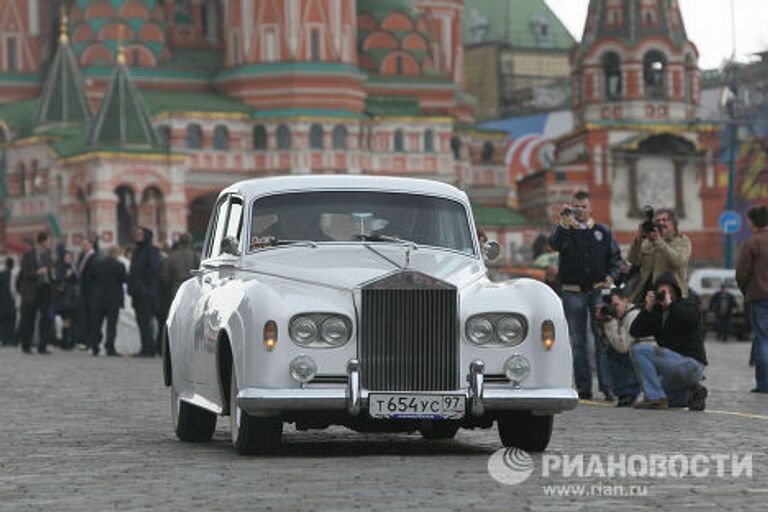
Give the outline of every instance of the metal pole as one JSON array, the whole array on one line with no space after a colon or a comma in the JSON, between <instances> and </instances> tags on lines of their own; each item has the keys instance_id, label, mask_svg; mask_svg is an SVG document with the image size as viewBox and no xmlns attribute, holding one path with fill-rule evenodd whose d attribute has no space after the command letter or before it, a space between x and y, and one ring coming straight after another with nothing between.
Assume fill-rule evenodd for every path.
<instances>
[{"instance_id":1,"label":"metal pole","mask_svg":"<svg viewBox=\"0 0 768 512\"><path fill-rule=\"evenodd\" d=\"M729 167L728 178L727 195L726 210L730 211L734 209L735 166L736 156L736 134L737 127L736 123L732 122L728 124L729 132ZM725 268L729 269L733 268L733 234L725 234L725 241L724 253L725 261Z\"/></svg>"}]
</instances>

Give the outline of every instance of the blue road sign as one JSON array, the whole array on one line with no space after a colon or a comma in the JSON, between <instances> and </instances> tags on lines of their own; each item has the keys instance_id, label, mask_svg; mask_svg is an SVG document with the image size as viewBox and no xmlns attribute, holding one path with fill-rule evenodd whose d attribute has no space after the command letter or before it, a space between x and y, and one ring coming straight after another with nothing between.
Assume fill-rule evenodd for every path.
<instances>
[{"instance_id":1,"label":"blue road sign","mask_svg":"<svg viewBox=\"0 0 768 512\"><path fill-rule=\"evenodd\" d=\"M719 219L719 227L726 235L738 233L742 226L742 217L738 212L731 210L726 210L721 215Z\"/></svg>"}]
</instances>

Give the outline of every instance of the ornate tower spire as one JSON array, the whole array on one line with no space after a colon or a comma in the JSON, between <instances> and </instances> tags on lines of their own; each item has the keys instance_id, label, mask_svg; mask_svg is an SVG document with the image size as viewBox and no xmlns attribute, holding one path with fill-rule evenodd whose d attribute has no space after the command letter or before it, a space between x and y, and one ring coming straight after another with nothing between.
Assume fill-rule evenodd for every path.
<instances>
[{"instance_id":1,"label":"ornate tower spire","mask_svg":"<svg viewBox=\"0 0 768 512\"><path fill-rule=\"evenodd\" d=\"M84 82L74 53L69 43L68 28L68 18L66 9L63 5L61 13L61 25L58 47L47 73L43 88L43 92L37 115L37 125L53 125L85 123L91 120L91 112L86 98Z\"/></svg>"}]
</instances>

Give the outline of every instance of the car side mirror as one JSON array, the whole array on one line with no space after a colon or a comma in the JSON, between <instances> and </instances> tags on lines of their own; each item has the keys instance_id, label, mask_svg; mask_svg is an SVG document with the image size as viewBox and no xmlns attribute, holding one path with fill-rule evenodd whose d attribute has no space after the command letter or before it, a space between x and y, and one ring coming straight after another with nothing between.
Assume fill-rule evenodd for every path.
<instances>
[{"instance_id":1,"label":"car side mirror","mask_svg":"<svg viewBox=\"0 0 768 512\"><path fill-rule=\"evenodd\" d=\"M239 246L239 242L236 237L229 236L224 238L221 242L220 250L221 254L228 254L234 256L240 256Z\"/></svg>"},{"instance_id":2,"label":"car side mirror","mask_svg":"<svg viewBox=\"0 0 768 512\"><path fill-rule=\"evenodd\" d=\"M499 244L495 241L487 241L482 248L482 251L486 260L491 261L495 260L499 256L500 252L500 248Z\"/></svg>"}]
</instances>

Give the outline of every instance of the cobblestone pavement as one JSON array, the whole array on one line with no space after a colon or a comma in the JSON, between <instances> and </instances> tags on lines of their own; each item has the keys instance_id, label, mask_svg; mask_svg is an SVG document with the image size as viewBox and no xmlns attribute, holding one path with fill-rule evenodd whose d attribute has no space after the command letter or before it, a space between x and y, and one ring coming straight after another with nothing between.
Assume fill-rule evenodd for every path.
<instances>
[{"instance_id":1,"label":"cobblestone pavement","mask_svg":"<svg viewBox=\"0 0 768 512\"><path fill-rule=\"evenodd\" d=\"M172 434L169 416L169 393L162 385L160 360L96 357L85 352L55 352L52 356L24 355L17 349L0 349L0 511L207 510L471 510L631 510L645 508L664 510L763 510L768 499L768 441L768 395L749 394L753 371L747 367L748 343L707 344L711 363L706 381L711 393L707 412L618 410L603 403L583 403L574 411L558 416L548 455L635 454L753 454L753 477L622 478L541 476L542 456L534 456L534 474L522 485L503 485L490 478L487 468L489 456L501 447L496 430L461 431L454 441L423 441L419 435L360 435L339 427L326 431L297 432L288 427L285 448L278 457L239 457L228 444L227 422L221 418L213 442L201 445L181 443ZM605 497L607 485L647 486L646 497ZM546 496L544 485L575 485L571 496ZM117 349L138 350L136 339L123 334Z\"/></svg>"}]
</instances>

